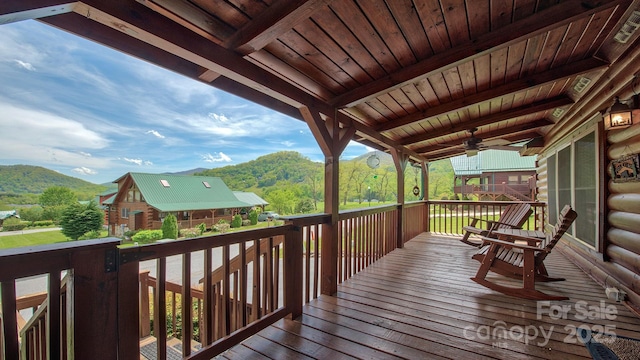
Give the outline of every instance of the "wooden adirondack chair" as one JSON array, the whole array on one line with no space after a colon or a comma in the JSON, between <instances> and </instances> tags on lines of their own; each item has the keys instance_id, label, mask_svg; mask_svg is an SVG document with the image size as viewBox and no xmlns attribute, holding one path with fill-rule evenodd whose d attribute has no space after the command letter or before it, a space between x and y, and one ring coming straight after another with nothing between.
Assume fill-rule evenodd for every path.
<instances>
[{"instance_id":1,"label":"wooden adirondack chair","mask_svg":"<svg viewBox=\"0 0 640 360\"><path fill-rule=\"evenodd\" d=\"M461 240L463 243L477 247L479 247L484 243L470 241L469 238L472 234L484 237L497 238L493 233L497 229L514 228L520 229L532 213L531 206L526 203L516 203L507 206L502 213L497 221L486 220L472 217L469 225L462 228L466 232ZM487 225L485 229L475 226L480 222L487 222Z\"/></svg>"},{"instance_id":2,"label":"wooden adirondack chair","mask_svg":"<svg viewBox=\"0 0 640 360\"><path fill-rule=\"evenodd\" d=\"M507 295L536 300L565 300L569 298L562 296L552 296L535 289L535 282L561 281L566 279L549 277L543 261L573 222L577 218L577 213L567 205L562 210L555 228L545 239L506 235L496 239L486 237L482 238L486 243L472 258L481 262L481 266L478 270L476 276L471 279L479 284ZM522 287L516 288L496 284L487 280L486 275L490 271L512 278L522 278ZM514 241L526 241L527 244L514 243Z\"/></svg>"}]
</instances>

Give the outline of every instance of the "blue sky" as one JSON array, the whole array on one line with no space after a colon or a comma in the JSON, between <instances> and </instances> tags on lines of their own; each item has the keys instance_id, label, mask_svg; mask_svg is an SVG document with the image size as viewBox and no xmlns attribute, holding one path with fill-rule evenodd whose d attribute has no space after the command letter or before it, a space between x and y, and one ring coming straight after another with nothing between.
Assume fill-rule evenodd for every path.
<instances>
[{"instance_id":1,"label":"blue sky","mask_svg":"<svg viewBox=\"0 0 640 360\"><path fill-rule=\"evenodd\" d=\"M314 161L323 161L322 153L306 124L227 93L76 36L34 21L0 25L0 165L24 164L41 166L94 183L110 182L130 171L156 173L181 171L200 167L211 168L242 163L273 152L288 150L297 151ZM353 141L342 155L346 160L372 150Z\"/></svg>"}]
</instances>

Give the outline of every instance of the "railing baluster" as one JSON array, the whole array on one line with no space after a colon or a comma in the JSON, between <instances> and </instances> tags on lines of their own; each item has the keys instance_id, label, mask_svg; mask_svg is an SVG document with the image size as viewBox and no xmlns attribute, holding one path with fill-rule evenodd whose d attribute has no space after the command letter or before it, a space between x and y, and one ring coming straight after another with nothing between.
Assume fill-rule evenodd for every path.
<instances>
[{"instance_id":1,"label":"railing baluster","mask_svg":"<svg viewBox=\"0 0 640 360\"><path fill-rule=\"evenodd\" d=\"M60 288L61 284L60 277L60 271L56 272L49 273L49 289L47 319L46 329L47 333L46 340L49 345L47 352L47 359L55 360L61 358L61 347L60 320L61 322L60 313L61 304L60 301Z\"/></svg>"},{"instance_id":2,"label":"railing baluster","mask_svg":"<svg viewBox=\"0 0 640 360\"><path fill-rule=\"evenodd\" d=\"M261 302L260 281L261 277L260 272L260 261L261 255L260 246L260 239L256 239L254 242L254 247L253 274L253 287L252 310L252 319L255 321L261 318Z\"/></svg>"},{"instance_id":3,"label":"railing baluster","mask_svg":"<svg viewBox=\"0 0 640 360\"><path fill-rule=\"evenodd\" d=\"M191 342L193 334L192 328L193 310L191 292L191 253L187 252L182 255L182 292L181 301L182 309L181 313L182 317L182 354L184 358L191 354Z\"/></svg>"},{"instance_id":4,"label":"railing baluster","mask_svg":"<svg viewBox=\"0 0 640 360\"><path fill-rule=\"evenodd\" d=\"M317 298L319 293L320 271L319 247L320 239L320 231L321 227L318 225L313 225L316 235L314 239L314 282L313 299Z\"/></svg>"},{"instance_id":5,"label":"railing baluster","mask_svg":"<svg viewBox=\"0 0 640 360\"><path fill-rule=\"evenodd\" d=\"M231 313L230 278L230 249L229 245L224 245L222 258L223 264L223 278L222 287L223 285L222 294L222 299L223 303L222 306L223 312L224 330L223 335L229 335L231 332Z\"/></svg>"},{"instance_id":6,"label":"railing baluster","mask_svg":"<svg viewBox=\"0 0 640 360\"><path fill-rule=\"evenodd\" d=\"M157 354L158 360L166 360L167 354L167 341L166 308L166 257L157 258L157 264L156 297L154 307L154 333L157 343Z\"/></svg>"},{"instance_id":7,"label":"railing baluster","mask_svg":"<svg viewBox=\"0 0 640 360\"><path fill-rule=\"evenodd\" d=\"M212 249L205 249L203 260L204 264L203 295L203 320L200 325L201 335L201 341L204 346L211 344L214 338L214 321L215 313L214 309L215 303L213 291L213 286L211 277L212 267Z\"/></svg>"},{"instance_id":8,"label":"railing baluster","mask_svg":"<svg viewBox=\"0 0 640 360\"><path fill-rule=\"evenodd\" d=\"M248 285L247 266L246 241L239 242L240 268L240 304L241 308L240 313L240 322L242 328L248 324L247 318L247 289Z\"/></svg>"}]
</instances>

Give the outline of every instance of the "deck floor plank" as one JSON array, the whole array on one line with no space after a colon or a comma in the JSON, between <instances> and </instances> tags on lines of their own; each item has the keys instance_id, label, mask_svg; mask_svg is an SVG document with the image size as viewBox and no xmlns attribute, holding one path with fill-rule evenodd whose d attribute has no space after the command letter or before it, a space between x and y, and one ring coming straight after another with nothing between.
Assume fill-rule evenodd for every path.
<instances>
[{"instance_id":1,"label":"deck floor plank","mask_svg":"<svg viewBox=\"0 0 640 360\"><path fill-rule=\"evenodd\" d=\"M476 249L461 243L454 237L424 233L405 244L405 248L394 251L338 286L338 293L333 296L323 295L304 306L302 317L295 320L283 319L222 355L230 359L249 358L384 359L395 358L456 359L590 359L588 351L575 337L575 329L579 326L594 328L607 326L617 334L640 339L640 319L624 305L606 299L604 289L557 251L549 255L545 263L552 276L565 277L567 281L535 284L540 290L553 294L566 295L571 299L563 301L540 302L506 296L481 286L470 280L478 269L479 263L471 258ZM518 285L519 281L492 274L487 278L504 285ZM563 305L567 310L566 317L552 316L548 312L539 314L539 309L558 311ZM517 330L539 331L537 337L526 340ZM604 308L616 311L612 318L605 318L600 311Z\"/></svg>"}]
</instances>

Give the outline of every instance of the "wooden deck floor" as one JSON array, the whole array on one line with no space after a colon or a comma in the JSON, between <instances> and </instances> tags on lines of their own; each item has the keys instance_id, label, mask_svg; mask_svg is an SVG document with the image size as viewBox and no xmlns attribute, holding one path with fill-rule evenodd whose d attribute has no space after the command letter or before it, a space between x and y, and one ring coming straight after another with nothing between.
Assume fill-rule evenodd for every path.
<instances>
[{"instance_id":1,"label":"wooden deck floor","mask_svg":"<svg viewBox=\"0 0 640 360\"><path fill-rule=\"evenodd\" d=\"M336 296L323 296L304 306L304 315L295 321L283 319L220 356L231 359L271 358L276 359L339 359L346 358L379 359L405 358L412 359L474 359L485 358L508 359L590 359L589 353L577 339L575 329L581 325L596 330L604 328L619 335L640 338L640 320L623 305L607 300L603 289L560 254L552 253L546 262L551 275L566 277L567 281L537 285L543 292L567 294L571 300L542 303L505 296L480 286L469 279L478 269L478 262L470 259L474 249L452 238L422 234L406 244L405 249L398 249L339 286ZM489 279L502 279L497 275ZM559 311L563 305L566 311Z\"/></svg>"}]
</instances>

